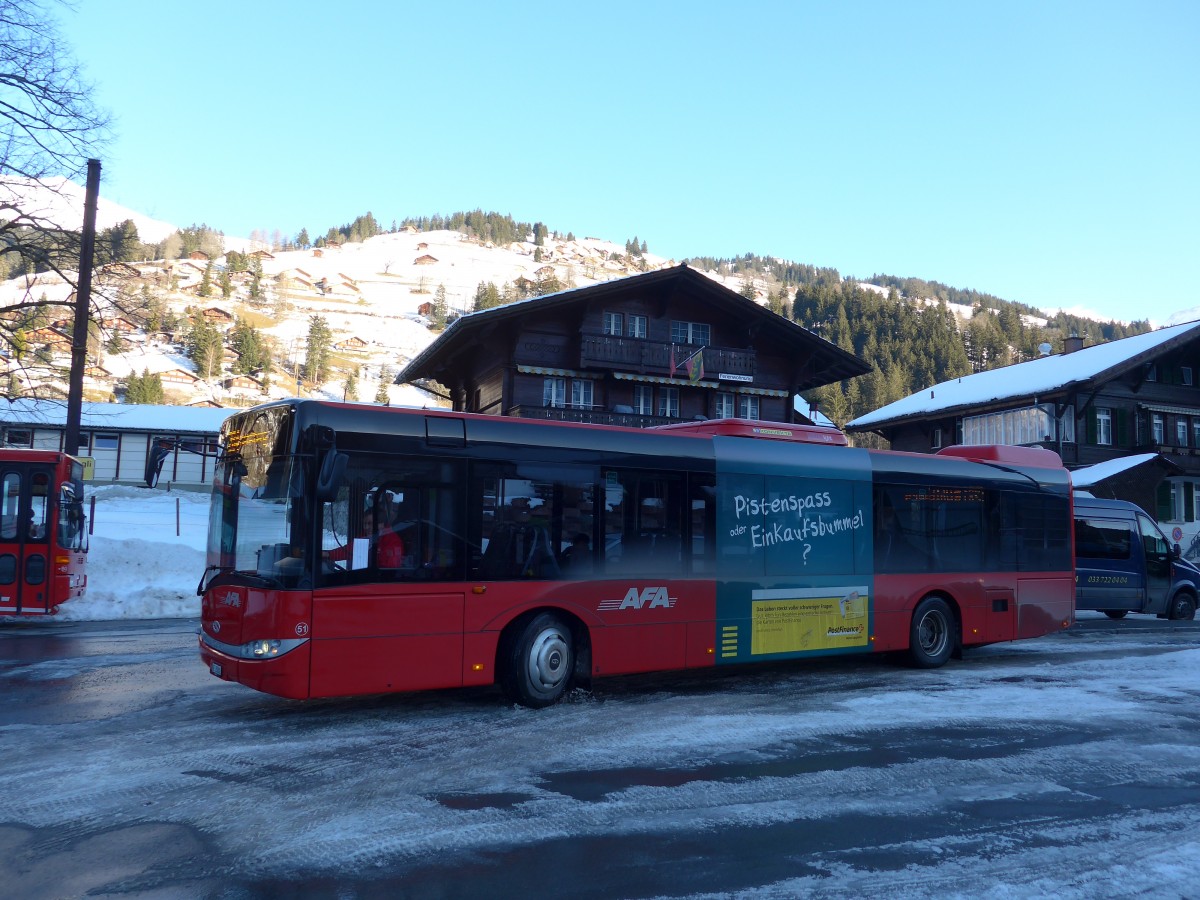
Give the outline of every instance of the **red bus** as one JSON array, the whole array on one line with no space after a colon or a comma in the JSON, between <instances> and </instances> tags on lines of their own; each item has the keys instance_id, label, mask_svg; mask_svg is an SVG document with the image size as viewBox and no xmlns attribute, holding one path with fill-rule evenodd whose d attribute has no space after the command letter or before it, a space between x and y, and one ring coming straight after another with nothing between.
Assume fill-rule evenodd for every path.
<instances>
[{"instance_id":1,"label":"red bus","mask_svg":"<svg viewBox=\"0 0 1200 900\"><path fill-rule=\"evenodd\" d=\"M202 600L201 658L215 676L283 697L302 698L498 684L513 701L535 708L553 703L572 687L601 676L863 652L903 651L917 667L938 667L966 647L1042 635L1073 624L1074 598L1070 480L1056 453L1038 448L970 447L923 455L851 448L837 429L736 420L697 422L644 430L291 399L235 414L222 427L212 498L207 568L199 587Z\"/></svg>"},{"instance_id":2,"label":"red bus","mask_svg":"<svg viewBox=\"0 0 1200 900\"><path fill-rule=\"evenodd\" d=\"M83 467L81 461L57 451L2 448L0 452L0 617L55 614L60 604L83 595L86 586L87 532L83 501Z\"/></svg>"}]
</instances>

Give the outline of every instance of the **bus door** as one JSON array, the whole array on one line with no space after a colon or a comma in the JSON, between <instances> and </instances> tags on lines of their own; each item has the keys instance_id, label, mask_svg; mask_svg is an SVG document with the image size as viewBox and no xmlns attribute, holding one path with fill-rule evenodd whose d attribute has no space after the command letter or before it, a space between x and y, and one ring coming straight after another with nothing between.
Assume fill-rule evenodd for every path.
<instances>
[{"instance_id":1,"label":"bus door","mask_svg":"<svg viewBox=\"0 0 1200 900\"><path fill-rule=\"evenodd\" d=\"M48 554L50 526L52 472L49 467L25 463L5 462L0 465L0 615L34 612L51 613Z\"/></svg>"}]
</instances>

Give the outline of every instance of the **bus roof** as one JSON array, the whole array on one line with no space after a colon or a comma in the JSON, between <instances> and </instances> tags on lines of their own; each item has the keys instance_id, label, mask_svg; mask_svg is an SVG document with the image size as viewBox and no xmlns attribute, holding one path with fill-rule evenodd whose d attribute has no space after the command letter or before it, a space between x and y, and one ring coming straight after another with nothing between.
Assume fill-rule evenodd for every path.
<instances>
[{"instance_id":1,"label":"bus roof","mask_svg":"<svg viewBox=\"0 0 1200 900\"><path fill-rule=\"evenodd\" d=\"M693 434L708 436L733 436L836 446L847 446L847 439L841 431L833 427L728 418L663 425L646 430Z\"/></svg>"},{"instance_id":2,"label":"bus roof","mask_svg":"<svg viewBox=\"0 0 1200 900\"><path fill-rule=\"evenodd\" d=\"M1063 468L1060 456L1053 451L1039 447L1004 445L953 445L939 450L936 455L957 457L972 460L1038 468Z\"/></svg>"}]
</instances>

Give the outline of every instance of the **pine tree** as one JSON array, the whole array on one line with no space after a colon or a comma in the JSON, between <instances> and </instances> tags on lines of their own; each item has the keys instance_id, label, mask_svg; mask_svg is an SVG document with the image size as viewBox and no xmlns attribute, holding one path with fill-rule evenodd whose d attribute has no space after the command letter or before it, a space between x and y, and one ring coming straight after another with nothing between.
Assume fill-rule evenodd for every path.
<instances>
[{"instance_id":1,"label":"pine tree","mask_svg":"<svg viewBox=\"0 0 1200 900\"><path fill-rule=\"evenodd\" d=\"M310 319L304 367L304 378L312 384L322 384L328 379L332 340L332 334L324 318L314 314Z\"/></svg>"},{"instance_id":2,"label":"pine tree","mask_svg":"<svg viewBox=\"0 0 1200 900\"><path fill-rule=\"evenodd\" d=\"M433 328L437 330L445 329L448 314L447 297L447 293L444 284L440 284L435 292L434 301L432 309L431 322Z\"/></svg>"},{"instance_id":3,"label":"pine tree","mask_svg":"<svg viewBox=\"0 0 1200 900\"><path fill-rule=\"evenodd\" d=\"M197 371L201 378L210 379L219 374L223 352L223 337L217 328L200 317L192 327L186 343L190 355L197 367Z\"/></svg>"},{"instance_id":4,"label":"pine tree","mask_svg":"<svg viewBox=\"0 0 1200 900\"><path fill-rule=\"evenodd\" d=\"M214 263L210 260L205 267L198 293L200 297L209 298L212 294L212 276L214 269Z\"/></svg>"},{"instance_id":5,"label":"pine tree","mask_svg":"<svg viewBox=\"0 0 1200 900\"><path fill-rule=\"evenodd\" d=\"M251 256L248 260L248 268L251 275L251 283L249 289L249 299L253 302L257 302L263 299L263 295L261 286L262 272L262 267L261 258L257 256Z\"/></svg>"},{"instance_id":6,"label":"pine tree","mask_svg":"<svg viewBox=\"0 0 1200 900\"><path fill-rule=\"evenodd\" d=\"M389 367L383 366L381 370L380 381L379 386L374 399L375 403L383 405L389 405L390 401L390 397L388 391L388 386L392 381L393 375Z\"/></svg>"}]
</instances>

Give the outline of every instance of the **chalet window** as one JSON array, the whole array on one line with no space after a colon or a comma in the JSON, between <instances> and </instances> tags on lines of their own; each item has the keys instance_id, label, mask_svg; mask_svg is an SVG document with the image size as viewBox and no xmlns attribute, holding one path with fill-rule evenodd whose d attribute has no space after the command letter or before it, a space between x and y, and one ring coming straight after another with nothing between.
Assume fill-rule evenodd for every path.
<instances>
[{"instance_id":1,"label":"chalet window","mask_svg":"<svg viewBox=\"0 0 1200 900\"><path fill-rule=\"evenodd\" d=\"M630 315L626 318L628 328L627 337L645 339L648 333L648 320L647 316L641 315Z\"/></svg>"},{"instance_id":2,"label":"chalet window","mask_svg":"<svg viewBox=\"0 0 1200 900\"><path fill-rule=\"evenodd\" d=\"M1105 408L1096 408L1096 443L1099 445L1112 445L1112 413L1111 409Z\"/></svg>"},{"instance_id":3,"label":"chalet window","mask_svg":"<svg viewBox=\"0 0 1200 900\"><path fill-rule=\"evenodd\" d=\"M942 448L943 432L941 428L933 428L931 436L931 449L937 450Z\"/></svg>"},{"instance_id":4,"label":"chalet window","mask_svg":"<svg viewBox=\"0 0 1200 900\"><path fill-rule=\"evenodd\" d=\"M1158 413L1154 413L1151 420L1152 428L1152 442L1157 445L1162 445L1165 439L1164 418L1162 414Z\"/></svg>"},{"instance_id":5,"label":"chalet window","mask_svg":"<svg viewBox=\"0 0 1200 900\"><path fill-rule=\"evenodd\" d=\"M603 334L621 337L624 331L624 318L622 313L608 312L604 312L603 317Z\"/></svg>"},{"instance_id":6,"label":"chalet window","mask_svg":"<svg viewBox=\"0 0 1200 900\"><path fill-rule=\"evenodd\" d=\"M662 417L673 417L677 418L679 415L679 392L678 388L662 388L659 390L658 411L658 415Z\"/></svg>"},{"instance_id":7,"label":"chalet window","mask_svg":"<svg viewBox=\"0 0 1200 900\"><path fill-rule=\"evenodd\" d=\"M734 417L736 408L735 397L732 393L722 392L718 392L716 396L716 400L714 408L714 414L716 418L730 418Z\"/></svg>"},{"instance_id":8,"label":"chalet window","mask_svg":"<svg viewBox=\"0 0 1200 900\"><path fill-rule=\"evenodd\" d=\"M1193 371L1192 367L1186 366L1180 367L1180 376L1181 384L1185 386L1193 386Z\"/></svg>"},{"instance_id":9,"label":"chalet window","mask_svg":"<svg viewBox=\"0 0 1200 900\"><path fill-rule=\"evenodd\" d=\"M1200 418L1193 418L1192 420L1193 446L1200 448Z\"/></svg>"},{"instance_id":10,"label":"chalet window","mask_svg":"<svg viewBox=\"0 0 1200 900\"><path fill-rule=\"evenodd\" d=\"M589 380L573 380L571 383L571 407L579 409L591 409L593 406L593 382Z\"/></svg>"},{"instance_id":11,"label":"chalet window","mask_svg":"<svg viewBox=\"0 0 1200 900\"><path fill-rule=\"evenodd\" d=\"M1158 382L1157 365L1152 363L1147 366L1146 373L1146 381L1151 382Z\"/></svg>"},{"instance_id":12,"label":"chalet window","mask_svg":"<svg viewBox=\"0 0 1200 900\"><path fill-rule=\"evenodd\" d=\"M740 395L738 398L738 417L744 419L751 419L756 420L760 418L760 401L758 396L750 395Z\"/></svg>"},{"instance_id":13,"label":"chalet window","mask_svg":"<svg viewBox=\"0 0 1200 900\"><path fill-rule=\"evenodd\" d=\"M637 385L634 389L634 401L633 406L636 413L640 415L654 415L653 388L647 385Z\"/></svg>"},{"instance_id":14,"label":"chalet window","mask_svg":"<svg viewBox=\"0 0 1200 900\"><path fill-rule=\"evenodd\" d=\"M959 443L972 446L986 444L1025 445L1050 440L1075 442L1073 405L1067 405L1062 412L1061 418L1056 418L1058 411L1052 403L962 418Z\"/></svg>"},{"instance_id":15,"label":"chalet window","mask_svg":"<svg viewBox=\"0 0 1200 900\"><path fill-rule=\"evenodd\" d=\"M566 378L545 378L543 384L543 406L560 408L566 405Z\"/></svg>"},{"instance_id":16,"label":"chalet window","mask_svg":"<svg viewBox=\"0 0 1200 900\"><path fill-rule=\"evenodd\" d=\"M1176 429L1177 447L1188 447L1188 423L1185 417L1179 416L1176 420Z\"/></svg>"},{"instance_id":17,"label":"chalet window","mask_svg":"<svg viewBox=\"0 0 1200 900\"><path fill-rule=\"evenodd\" d=\"M93 445L95 450L117 450L119 443L119 435L110 433L96 433L93 437Z\"/></svg>"},{"instance_id":18,"label":"chalet window","mask_svg":"<svg viewBox=\"0 0 1200 900\"><path fill-rule=\"evenodd\" d=\"M710 336L711 330L709 324L678 321L671 321L671 342L675 344L686 344L708 346L710 342Z\"/></svg>"}]
</instances>

